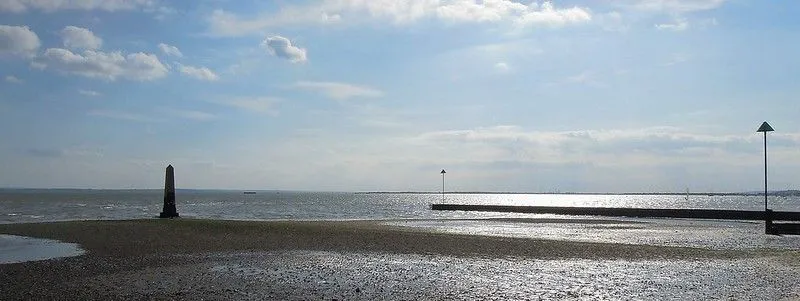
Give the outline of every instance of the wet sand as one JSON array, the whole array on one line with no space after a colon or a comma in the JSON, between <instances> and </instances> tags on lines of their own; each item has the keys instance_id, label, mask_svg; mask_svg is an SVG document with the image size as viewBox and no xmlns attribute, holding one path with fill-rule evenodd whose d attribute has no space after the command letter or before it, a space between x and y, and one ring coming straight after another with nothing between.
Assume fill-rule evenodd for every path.
<instances>
[{"instance_id":1,"label":"wet sand","mask_svg":"<svg viewBox=\"0 0 800 301\"><path fill-rule=\"evenodd\" d=\"M80 244L87 252L82 256L13 264L0 265L0 300L27 299L50 300L197 299L215 300L238 299L419 299L461 299L451 285L431 286L417 285L417 290L410 288L383 291L389 284L386 279L403 279L402 269L390 262L412 258L419 264L437 262L487 260L518 260L651 262L692 261L696 262L758 260L765 258L798 267L798 252L776 250L736 251L673 247L559 241L433 233L410 228L385 225L380 222L362 221L333 222L291 221L259 222L184 219L164 220L148 219L124 221L85 221L0 225L0 233L51 239ZM337 269L321 282L310 276L325 271L318 258L336 258ZM368 256L361 264L381 262L384 269L373 267L367 270L348 264L356 256ZM361 280L339 281L344 267L360 273ZM446 275L428 275L425 268L418 268L415 279L447 279ZM298 276L293 270L302 265L305 276ZM489 291L469 298L498 294ZM486 277L479 270L471 272L477 277ZM467 286L463 291L482 291ZM339 286L339 282L349 283L347 287Z\"/></svg>"}]
</instances>

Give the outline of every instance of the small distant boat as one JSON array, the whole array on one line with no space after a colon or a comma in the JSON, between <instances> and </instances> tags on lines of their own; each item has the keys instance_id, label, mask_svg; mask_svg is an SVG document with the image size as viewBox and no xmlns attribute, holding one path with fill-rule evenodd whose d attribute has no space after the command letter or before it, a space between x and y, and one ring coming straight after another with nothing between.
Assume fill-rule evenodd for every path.
<instances>
[{"instance_id":1,"label":"small distant boat","mask_svg":"<svg viewBox=\"0 0 800 301\"><path fill-rule=\"evenodd\" d=\"M256 194L256 192L254 191L244 191L243 194Z\"/></svg>"}]
</instances>

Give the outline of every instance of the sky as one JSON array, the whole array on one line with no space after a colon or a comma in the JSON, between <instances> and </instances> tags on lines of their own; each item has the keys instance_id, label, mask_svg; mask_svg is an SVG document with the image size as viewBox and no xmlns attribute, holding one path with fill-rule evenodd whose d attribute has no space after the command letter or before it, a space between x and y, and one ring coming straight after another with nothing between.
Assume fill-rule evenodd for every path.
<instances>
[{"instance_id":1,"label":"sky","mask_svg":"<svg viewBox=\"0 0 800 301\"><path fill-rule=\"evenodd\" d=\"M800 189L800 17L800 2L749 0L576 0L572 1L452 0L169 1L157 0L3 0L0 11L0 187L61 188L163 188L165 166L173 164L178 188L350 191L441 191L441 170L445 168L447 191L608 192L758 191L764 187L763 135L755 130L766 120L776 129L768 137L770 190Z\"/></svg>"}]
</instances>

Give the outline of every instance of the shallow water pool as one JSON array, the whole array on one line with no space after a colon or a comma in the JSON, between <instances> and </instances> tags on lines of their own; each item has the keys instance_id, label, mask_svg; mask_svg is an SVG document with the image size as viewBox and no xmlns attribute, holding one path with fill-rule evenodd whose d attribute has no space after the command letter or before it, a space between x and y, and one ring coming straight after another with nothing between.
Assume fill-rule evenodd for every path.
<instances>
[{"instance_id":1,"label":"shallow water pool","mask_svg":"<svg viewBox=\"0 0 800 301\"><path fill-rule=\"evenodd\" d=\"M7 235L0 235L0 264L16 263L41 260L64 257L77 256L84 254L85 252L79 245L71 243L65 243L54 240L42 239L21 236Z\"/></svg>"}]
</instances>

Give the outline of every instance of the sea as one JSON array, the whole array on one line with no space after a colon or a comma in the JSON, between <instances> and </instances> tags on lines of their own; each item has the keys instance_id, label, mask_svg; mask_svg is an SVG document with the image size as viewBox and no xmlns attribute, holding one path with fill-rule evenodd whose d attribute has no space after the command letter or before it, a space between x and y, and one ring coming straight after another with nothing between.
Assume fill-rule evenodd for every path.
<instances>
[{"instance_id":1,"label":"sea","mask_svg":"<svg viewBox=\"0 0 800 301\"><path fill-rule=\"evenodd\" d=\"M429 207L434 203L510 205L529 206L565 206L588 207L726 209L735 210L764 210L764 195L683 194L556 194L448 193L396 193L269 191L209 190L178 190L176 194L176 205L181 216L195 218L242 220L386 220L409 219L454 219L500 217L519 217L527 215L515 214L433 211ZM20 223L77 220L111 220L149 218L160 215L163 204L163 190L13 189L0 189L0 223ZM800 196L769 196L769 208L777 211L800 211Z\"/></svg>"},{"instance_id":2,"label":"sea","mask_svg":"<svg viewBox=\"0 0 800 301\"><path fill-rule=\"evenodd\" d=\"M611 207L618 208L671 208L750 210L758 211L764 208L764 195L697 194L586 194L414 193L322 192L288 191L187 190L177 190L176 195L176 206L181 217L188 218L262 221L267 220L330 220L334 221L355 220L378 220L391 225L421 228L438 232L547 239L729 249L775 248L800 249L800 239L793 236L779 237L763 236L763 222L654 218L648 219L513 213L450 211L433 211L429 206L435 203L543 206ZM2 189L0 193L0 223L23 223L80 220L108 220L156 218L163 209L163 190L7 189ZM769 208L778 211L800 211L800 196L771 196L768 200Z\"/></svg>"},{"instance_id":3,"label":"sea","mask_svg":"<svg viewBox=\"0 0 800 301\"><path fill-rule=\"evenodd\" d=\"M539 214L448 211L432 211L429 206L433 203L550 206L764 210L764 195L688 194L601 194L391 193L277 191L202 190L177 190L176 205L181 218L266 221L273 220L375 220L389 225L429 230L434 232L588 242L749 251L786 251L782 257L722 259L649 260L645 261L570 259L561 260L462 258L421 254L345 254L305 251L268 255L281 257L276 262L296 262L298 271L314 274L320 269L354 278L354 283L376 276L342 263L357 262L364 266L373 265L388 269L405 267L408 262L416 262L407 272L422 275L417 286L445 281L455 288L464 287L460 294L475 294L476 299L488 293L474 288L494 288L501 283L504 289L492 292L512 299L533 297L548 299L613 299L617 296L627 296L635 299L800 299L800 236L765 235L763 222L756 221L570 216ZM114 220L155 218L163 209L163 190L6 189L0 191L0 223L30 223L77 220ZM769 208L778 211L800 211L800 196L769 196ZM18 248L21 239L0 236L0 258ZM264 277L275 268L263 260L247 266L247 271L264 269L252 277ZM233 271L242 268L236 264L217 267L215 271ZM309 266L308 258L314 258L314 266ZM79 255L71 245L71 255Z\"/></svg>"}]
</instances>

